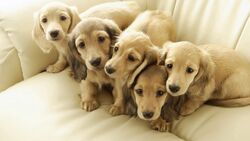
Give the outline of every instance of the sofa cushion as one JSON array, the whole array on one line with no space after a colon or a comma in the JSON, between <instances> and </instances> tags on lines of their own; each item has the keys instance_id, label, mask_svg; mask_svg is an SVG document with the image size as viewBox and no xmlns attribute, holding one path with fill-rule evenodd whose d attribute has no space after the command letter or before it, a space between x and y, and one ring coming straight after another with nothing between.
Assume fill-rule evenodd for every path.
<instances>
[{"instance_id":1,"label":"sofa cushion","mask_svg":"<svg viewBox=\"0 0 250 141\"><path fill-rule=\"evenodd\" d=\"M110 94L104 93L99 95L102 107L92 112L87 112L82 110L79 105L80 101L79 95L80 91L78 84L68 76L68 70L56 74L42 73L20 83L4 91L0 95L0 139L6 141L35 141L74 141L91 140L95 141L104 140L130 140L134 141L143 140L147 141L155 140L159 141L162 140L175 141L179 140L198 141L225 141L233 141L238 140L242 141L250 139L250 127L248 123L250 123L250 106L238 108L224 108L205 105L197 111L191 115L183 118L175 122L172 128L173 133L163 133L151 130L146 122L136 118L131 118L125 115L114 117L107 113L109 106L112 102Z\"/></svg>"},{"instance_id":2,"label":"sofa cushion","mask_svg":"<svg viewBox=\"0 0 250 141\"><path fill-rule=\"evenodd\" d=\"M242 32L237 43L236 47L236 51L240 52L246 56L250 63L250 39L249 41L250 35L250 19L249 17L245 24L244 29L243 27ZM249 10L250 8L250 1L249 3Z\"/></svg>"},{"instance_id":3,"label":"sofa cushion","mask_svg":"<svg viewBox=\"0 0 250 141\"><path fill-rule=\"evenodd\" d=\"M15 49L8 35L4 29L0 27L0 92L5 89L14 84L22 80L23 80L20 62L17 52L16 47Z\"/></svg>"},{"instance_id":4,"label":"sofa cushion","mask_svg":"<svg viewBox=\"0 0 250 141\"><path fill-rule=\"evenodd\" d=\"M80 99L78 95L80 91L79 85L68 76L68 70L57 74L42 73L15 85L0 94L0 139L3 141L78 141L98 141L102 140L137 141L139 140L150 141L154 140L161 141L167 140L172 141L181 141L183 140L174 135L169 133L161 133L150 129L148 123L136 118L131 118L125 115L121 116L113 117L108 113L108 109L111 102L111 98L109 94L100 94L99 98L103 106L100 108L92 112L85 112L80 107Z\"/></svg>"},{"instance_id":5,"label":"sofa cushion","mask_svg":"<svg viewBox=\"0 0 250 141\"><path fill-rule=\"evenodd\" d=\"M228 108L218 107L207 105L205 105L189 116L183 118L175 123L172 129L173 133L184 140L193 141L246 141L250 141L250 133L249 135L250 127L249 125L250 121L250 106L235 108Z\"/></svg>"},{"instance_id":6,"label":"sofa cushion","mask_svg":"<svg viewBox=\"0 0 250 141\"><path fill-rule=\"evenodd\" d=\"M173 16L175 21L177 25L177 40L187 40L199 44L211 43L220 44L224 45L228 47L235 48L242 31L249 16L250 12L250 1L248 0L200 0L202 1L192 0L187 1L185 0L176 0L175 6L173 9Z\"/></svg>"}]
</instances>

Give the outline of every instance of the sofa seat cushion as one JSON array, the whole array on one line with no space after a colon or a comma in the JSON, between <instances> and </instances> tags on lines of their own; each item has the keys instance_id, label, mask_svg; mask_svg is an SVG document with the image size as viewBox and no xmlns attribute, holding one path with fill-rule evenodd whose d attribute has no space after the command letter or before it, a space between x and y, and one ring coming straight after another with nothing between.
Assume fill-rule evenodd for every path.
<instances>
[{"instance_id":1,"label":"sofa seat cushion","mask_svg":"<svg viewBox=\"0 0 250 141\"><path fill-rule=\"evenodd\" d=\"M199 109L195 112L189 116L183 118L176 122L175 123L172 130L173 133L185 140L192 141L250 141L250 135L249 133L250 129L250 106L241 107L237 108L229 108L217 107L208 105L204 105Z\"/></svg>"},{"instance_id":2,"label":"sofa seat cushion","mask_svg":"<svg viewBox=\"0 0 250 141\"><path fill-rule=\"evenodd\" d=\"M176 141L183 141L173 134L167 133L161 133L150 129L147 123L137 118L131 118L125 115L114 117L107 113L111 100L111 96L104 93L99 98L103 106L100 108L92 112L86 112L81 109L79 104L80 102L79 94L80 90L78 84L68 76L68 70L67 70L57 74L42 73L19 83L12 87L4 91L0 95L0 137L1 141L80 141L98 141L103 140L136 141L140 140L149 141L155 140L159 141L163 140Z\"/></svg>"},{"instance_id":3,"label":"sofa seat cushion","mask_svg":"<svg viewBox=\"0 0 250 141\"><path fill-rule=\"evenodd\" d=\"M223 140L230 141L240 140L242 141L250 139L250 125L250 106L238 108L224 108L205 105L191 115L183 118L175 122L172 128L173 133L163 133L151 130L146 122L136 118L131 118L125 115L113 117L107 112L112 100L110 94L104 93L99 95L99 97L102 107L92 112L88 112L81 110L79 103L80 103L79 93L80 93L79 85L70 78L68 69L60 73L52 74L44 72L29 79L19 83L12 87L4 91L0 95L0 136L1 140L12 141L41 141L79 141L86 140L90 141L109 140L118 140L122 141L129 140L136 141L140 140L149 141L156 140L181 141L185 140L194 141L219 141Z\"/></svg>"}]
</instances>

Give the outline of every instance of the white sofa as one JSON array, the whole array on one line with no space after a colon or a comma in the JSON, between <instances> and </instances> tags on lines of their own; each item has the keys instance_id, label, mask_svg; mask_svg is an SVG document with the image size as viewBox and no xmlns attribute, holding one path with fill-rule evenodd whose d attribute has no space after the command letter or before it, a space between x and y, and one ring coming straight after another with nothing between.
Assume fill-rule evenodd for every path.
<instances>
[{"instance_id":1,"label":"white sofa","mask_svg":"<svg viewBox=\"0 0 250 141\"><path fill-rule=\"evenodd\" d=\"M172 133L167 132L163 133L151 130L146 122L136 118L131 118L125 115L113 117L107 113L108 106L111 102L111 97L107 94L101 94L99 99L102 101L102 107L92 112L86 112L82 110L79 105L80 100L78 96L80 92L78 84L68 76L68 69L60 73L52 74L45 72L40 72L49 64L53 63L58 55L53 51L49 54L44 54L35 44L31 37L31 32L33 23L32 16L33 12L39 9L43 5L51 0L12 0L10 1L1 1L0 8L0 119L0 141L104 141L122 140L137 141L150 141L154 140L161 141L185 141L250 141L250 106L235 108L225 108L206 105L191 115L183 118L175 122L172 128ZM173 15L177 29L177 40L188 40L198 44L211 43L222 44L241 52L250 60L250 0L137 0L143 9L159 9L168 11ZM74 0L68 1L64 0L64 2L77 6L80 12L93 5L111 0Z\"/></svg>"}]
</instances>

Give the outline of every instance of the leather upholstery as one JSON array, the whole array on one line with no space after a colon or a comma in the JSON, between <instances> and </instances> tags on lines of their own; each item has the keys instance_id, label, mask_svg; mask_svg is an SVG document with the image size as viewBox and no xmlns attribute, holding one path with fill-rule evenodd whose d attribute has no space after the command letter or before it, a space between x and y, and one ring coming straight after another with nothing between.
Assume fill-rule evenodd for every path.
<instances>
[{"instance_id":1,"label":"leather upholstery","mask_svg":"<svg viewBox=\"0 0 250 141\"><path fill-rule=\"evenodd\" d=\"M147 141L155 140L182 141L186 140L191 141L250 141L250 132L250 106L235 108L225 108L206 105L201 108L190 116L184 117L174 123L172 130L173 133L162 133L151 130L146 122L139 119L126 116L111 117L107 112L108 107L112 100L108 94L102 93L99 98L103 106L99 109L90 113L80 110L78 93L80 92L78 84L68 77L68 69L58 74L40 73L45 67L56 59L56 53L52 51L50 54L44 54L35 44L31 39L32 19L32 13L51 0L25 0L21 1L13 0L7 3L1 2L0 7L0 91L5 90L0 93L0 141L7 141L80 141L84 140L89 141L112 140L132 140L136 141L141 140ZM249 17L250 13L250 0L170 0L137 0L143 9L159 9L167 11L173 16L176 23L178 36L177 40L188 40L198 44L213 43L224 45L235 49L243 54L250 60L250 21ZM108 0L76 0L70 1L62 0L77 6L80 12L84 11L91 6Z\"/></svg>"}]
</instances>

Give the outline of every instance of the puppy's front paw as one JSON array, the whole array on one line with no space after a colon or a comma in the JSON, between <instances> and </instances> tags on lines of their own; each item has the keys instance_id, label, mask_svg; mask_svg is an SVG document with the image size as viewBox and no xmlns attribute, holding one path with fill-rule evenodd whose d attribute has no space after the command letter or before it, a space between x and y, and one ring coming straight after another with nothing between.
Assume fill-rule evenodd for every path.
<instances>
[{"instance_id":1,"label":"puppy's front paw","mask_svg":"<svg viewBox=\"0 0 250 141\"><path fill-rule=\"evenodd\" d=\"M65 68L60 67L62 66L54 65L49 65L46 69L47 72L52 73L56 73L61 71Z\"/></svg>"},{"instance_id":2,"label":"puppy's front paw","mask_svg":"<svg viewBox=\"0 0 250 141\"><path fill-rule=\"evenodd\" d=\"M170 127L170 123L166 122L165 120L159 119L157 120L152 121L151 120L150 125L153 130L161 131L159 132L164 132L169 131Z\"/></svg>"},{"instance_id":3,"label":"puppy's front paw","mask_svg":"<svg viewBox=\"0 0 250 141\"><path fill-rule=\"evenodd\" d=\"M115 116L120 115L124 113L124 108L121 106L112 105L109 110L109 113L113 116Z\"/></svg>"},{"instance_id":4,"label":"puppy's front paw","mask_svg":"<svg viewBox=\"0 0 250 141\"><path fill-rule=\"evenodd\" d=\"M95 100L92 100L88 101L82 101L81 103L81 107L84 111L85 110L89 112L94 110L98 108L99 107L99 103Z\"/></svg>"}]
</instances>

